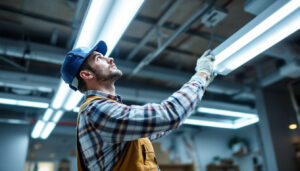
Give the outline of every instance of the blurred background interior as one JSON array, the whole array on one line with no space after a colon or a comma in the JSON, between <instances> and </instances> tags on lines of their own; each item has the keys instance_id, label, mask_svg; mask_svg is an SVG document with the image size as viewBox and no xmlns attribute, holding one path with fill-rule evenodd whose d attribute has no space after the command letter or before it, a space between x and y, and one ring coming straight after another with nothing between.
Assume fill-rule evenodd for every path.
<instances>
[{"instance_id":1,"label":"blurred background interior","mask_svg":"<svg viewBox=\"0 0 300 171\"><path fill-rule=\"evenodd\" d=\"M298 0L147 0L136 0L141 6L134 11L132 6L117 9L123 0L0 0L0 171L13 171L76 171L76 148L75 133L77 113L81 98L80 94L70 92L60 80L60 67L66 53L73 48L82 45L92 45L101 38L108 41L110 56L114 57L116 65L123 71L124 75L116 84L116 92L122 96L125 104L144 104L150 102L160 102L182 86L193 75L196 61L206 49L213 49L213 53L220 59L218 55L223 56L222 51L229 48L233 44L243 47L232 53L217 66L219 74L211 85L207 88L202 102L182 127L169 135L153 143L160 167L164 171L174 170L201 171L238 171L291 171L300 169L300 141L298 124L300 120L299 110L300 104L300 7ZM261 25L269 16L274 25ZM245 42L234 43L251 31ZM275 15L274 14L285 7L288 12ZM102 17L89 20L88 17ZM127 4L136 2L127 0Z\"/></svg>"}]
</instances>

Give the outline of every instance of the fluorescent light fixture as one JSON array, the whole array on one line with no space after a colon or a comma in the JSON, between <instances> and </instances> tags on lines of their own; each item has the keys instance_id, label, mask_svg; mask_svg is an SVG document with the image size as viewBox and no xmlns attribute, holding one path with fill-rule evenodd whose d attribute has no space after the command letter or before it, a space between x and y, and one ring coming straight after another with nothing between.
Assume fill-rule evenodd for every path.
<instances>
[{"instance_id":1,"label":"fluorescent light fixture","mask_svg":"<svg viewBox=\"0 0 300 171\"><path fill-rule=\"evenodd\" d=\"M259 122L259 118L257 117L253 117L255 118L247 118L249 119L243 118L235 121L234 128L234 129L238 129L252 124Z\"/></svg>"},{"instance_id":2,"label":"fluorescent light fixture","mask_svg":"<svg viewBox=\"0 0 300 171\"><path fill-rule=\"evenodd\" d=\"M31 134L31 137L34 138L38 138L40 135L42 130L43 130L45 123L44 121L38 120L38 121L35 126Z\"/></svg>"},{"instance_id":3,"label":"fluorescent light fixture","mask_svg":"<svg viewBox=\"0 0 300 171\"><path fill-rule=\"evenodd\" d=\"M52 120L52 121L56 123L56 122L60 121L59 120L62 116L63 115L63 111L62 110L58 110L55 114L55 115Z\"/></svg>"},{"instance_id":4,"label":"fluorescent light fixture","mask_svg":"<svg viewBox=\"0 0 300 171\"><path fill-rule=\"evenodd\" d=\"M215 70L219 73L225 75L229 73L240 66L253 58L280 41L300 28L300 0L278 0L263 12L237 32L215 49L212 53L216 55Z\"/></svg>"},{"instance_id":5,"label":"fluorescent light fixture","mask_svg":"<svg viewBox=\"0 0 300 171\"><path fill-rule=\"evenodd\" d=\"M200 107L196 110L200 113L204 113L212 115L219 115L223 116L236 117L236 119L232 120L232 118L228 119L222 119L222 120L214 118L206 118L202 116L197 118L197 116L188 119L183 123L186 124L200 126L205 126L222 128L237 129L253 124L259 122L259 118L258 118L257 114L234 111L204 107Z\"/></svg>"},{"instance_id":6,"label":"fluorescent light fixture","mask_svg":"<svg viewBox=\"0 0 300 171\"><path fill-rule=\"evenodd\" d=\"M217 109L204 107L200 107L196 110L198 110L198 112L211 114L215 115L219 115L235 117L251 118L256 117L256 114L250 113L239 112L226 110L221 109Z\"/></svg>"},{"instance_id":7,"label":"fluorescent light fixture","mask_svg":"<svg viewBox=\"0 0 300 171\"><path fill-rule=\"evenodd\" d=\"M73 112L79 112L80 108L81 107L75 107L73 110Z\"/></svg>"},{"instance_id":8,"label":"fluorescent light fixture","mask_svg":"<svg viewBox=\"0 0 300 171\"><path fill-rule=\"evenodd\" d=\"M39 108L48 108L49 104L47 103L37 102L29 101L21 100L17 100L17 105L22 106L34 107Z\"/></svg>"},{"instance_id":9,"label":"fluorescent light fixture","mask_svg":"<svg viewBox=\"0 0 300 171\"><path fill-rule=\"evenodd\" d=\"M43 139L49 138L48 137L54 128L55 128L56 124L52 122L48 122L45 127L45 128L42 133L41 136L42 140Z\"/></svg>"},{"instance_id":10,"label":"fluorescent light fixture","mask_svg":"<svg viewBox=\"0 0 300 171\"><path fill-rule=\"evenodd\" d=\"M46 108L50 105L47 103L41 102L37 102L24 100L20 100L5 98L0 98L0 103L3 104L13 105L22 106L32 107L39 108Z\"/></svg>"},{"instance_id":11,"label":"fluorescent light fixture","mask_svg":"<svg viewBox=\"0 0 300 171\"><path fill-rule=\"evenodd\" d=\"M207 126L211 127L226 128L234 129L234 125L231 123L220 122L210 121L203 120L193 119L186 119L184 123L185 124L199 126Z\"/></svg>"},{"instance_id":12,"label":"fluorescent light fixture","mask_svg":"<svg viewBox=\"0 0 300 171\"><path fill-rule=\"evenodd\" d=\"M65 105L64 108L69 111L70 110L71 110L76 107L79 102L83 96L83 94L78 91L74 92L74 90L69 97L68 100Z\"/></svg>"},{"instance_id":13,"label":"fluorescent light fixture","mask_svg":"<svg viewBox=\"0 0 300 171\"><path fill-rule=\"evenodd\" d=\"M60 84L58 90L56 93L56 94L51 106L55 109L57 109L61 108L64 103L66 98L70 91L70 89L68 85L62 80L61 79Z\"/></svg>"},{"instance_id":14,"label":"fluorescent light fixture","mask_svg":"<svg viewBox=\"0 0 300 171\"><path fill-rule=\"evenodd\" d=\"M53 111L53 109L49 108L48 108L45 113L43 117L43 121L48 121L52 115Z\"/></svg>"},{"instance_id":15,"label":"fluorescent light fixture","mask_svg":"<svg viewBox=\"0 0 300 171\"><path fill-rule=\"evenodd\" d=\"M108 47L107 56L110 55L110 54L123 34L134 17L143 3L145 1L143 0L117 0L114 5L106 21L105 25L104 25L98 40L96 41L103 40L107 43Z\"/></svg>"},{"instance_id":16,"label":"fluorescent light fixture","mask_svg":"<svg viewBox=\"0 0 300 171\"><path fill-rule=\"evenodd\" d=\"M0 103L3 104L16 105L17 104L17 100L4 98L0 98Z\"/></svg>"},{"instance_id":17,"label":"fluorescent light fixture","mask_svg":"<svg viewBox=\"0 0 300 171\"><path fill-rule=\"evenodd\" d=\"M234 129L238 129L255 123L259 122L259 118L257 117L253 117L255 118L244 118L238 119L234 121L229 120L227 121L221 120L223 121L213 121L202 119L186 119L184 123L185 124L197 126L205 126L212 127L223 128Z\"/></svg>"},{"instance_id":18,"label":"fluorescent light fixture","mask_svg":"<svg viewBox=\"0 0 300 171\"><path fill-rule=\"evenodd\" d=\"M91 0L83 21L80 32L75 44L74 43L74 48L81 47L92 47L98 41L97 38L99 36L99 32L105 23L105 19L110 11L110 6L113 1L103 0Z\"/></svg>"}]
</instances>

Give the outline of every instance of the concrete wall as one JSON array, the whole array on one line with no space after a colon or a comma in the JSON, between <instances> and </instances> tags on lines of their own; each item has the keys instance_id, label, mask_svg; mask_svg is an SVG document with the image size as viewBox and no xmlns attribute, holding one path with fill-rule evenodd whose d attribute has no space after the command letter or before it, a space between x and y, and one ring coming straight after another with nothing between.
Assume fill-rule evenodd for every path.
<instances>
[{"instance_id":1,"label":"concrete wall","mask_svg":"<svg viewBox=\"0 0 300 171\"><path fill-rule=\"evenodd\" d=\"M28 145L29 141L29 127L27 126L20 125L4 124L0 124L0 171L20 171L24 170L24 166L27 154Z\"/></svg>"}]
</instances>

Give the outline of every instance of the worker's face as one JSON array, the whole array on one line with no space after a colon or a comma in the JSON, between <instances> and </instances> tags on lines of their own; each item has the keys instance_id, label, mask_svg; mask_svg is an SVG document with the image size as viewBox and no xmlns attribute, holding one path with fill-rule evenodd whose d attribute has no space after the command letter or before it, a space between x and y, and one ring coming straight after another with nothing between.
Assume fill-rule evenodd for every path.
<instances>
[{"instance_id":1,"label":"worker's face","mask_svg":"<svg viewBox=\"0 0 300 171\"><path fill-rule=\"evenodd\" d=\"M110 57L105 57L100 53L96 51L95 51L91 53L88 59L88 62L91 67L92 69L93 67L93 73L94 73L97 80L100 81L110 81L110 80L114 81L121 77L122 76L122 72L118 69L114 63L114 59Z\"/></svg>"}]
</instances>

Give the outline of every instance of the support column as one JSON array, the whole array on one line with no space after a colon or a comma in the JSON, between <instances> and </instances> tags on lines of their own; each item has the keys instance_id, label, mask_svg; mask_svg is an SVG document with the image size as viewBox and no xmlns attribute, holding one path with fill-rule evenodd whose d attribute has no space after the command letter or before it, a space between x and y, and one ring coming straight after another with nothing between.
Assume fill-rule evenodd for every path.
<instances>
[{"instance_id":1,"label":"support column","mask_svg":"<svg viewBox=\"0 0 300 171\"><path fill-rule=\"evenodd\" d=\"M24 167L27 155L29 140L29 127L24 125L6 124L0 124L0 170L6 171L11 170L20 170L18 171L24 170Z\"/></svg>"},{"instance_id":2,"label":"support column","mask_svg":"<svg viewBox=\"0 0 300 171\"><path fill-rule=\"evenodd\" d=\"M295 130L289 130L288 126L293 119L296 123L296 114L293 109L291 101L286 87L282 85L282 88L276 90L269 88L257 88L256 93L256 105L258 113L260 119L259 126L260 135L261 135L262 146L264 157L265 167L267 171L292 171L296 170L296 153L291 141L292 136L295 132Z\"/></svg>"}]
</instances>

